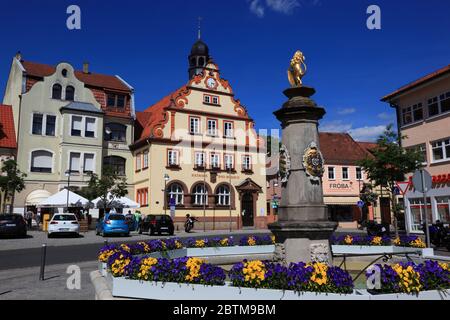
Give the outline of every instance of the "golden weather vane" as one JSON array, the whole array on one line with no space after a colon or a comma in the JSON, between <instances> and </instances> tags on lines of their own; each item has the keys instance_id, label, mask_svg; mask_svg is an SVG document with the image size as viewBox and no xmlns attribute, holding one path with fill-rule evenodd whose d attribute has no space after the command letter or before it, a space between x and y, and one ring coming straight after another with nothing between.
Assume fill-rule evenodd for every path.
<instances>
[{"instance_id":1,"label":"golden weather vane","mask_svg":"<svg viewBox=\"0 0 450 320\"><path fill-rule=\"evenodd\" d=\"M290 66L287 72L288 74L288 79L292 87L301 87L302 85L302 79L305 74L306 74L307 68L305 62L306 58L300 50L296 51L292 59L291 58Z\"/></svg>"}]
</instances>

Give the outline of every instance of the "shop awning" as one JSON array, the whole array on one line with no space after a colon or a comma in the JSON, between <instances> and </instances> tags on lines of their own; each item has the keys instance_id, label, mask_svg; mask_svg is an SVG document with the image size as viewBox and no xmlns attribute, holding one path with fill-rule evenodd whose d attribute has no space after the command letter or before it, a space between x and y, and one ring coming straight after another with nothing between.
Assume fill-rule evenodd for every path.
<instances>
[{"instance_id":1,"label":"shop awning","mask_svg":"<svg viewBox=\"0 0 450 320\"><path fill-rule=\"evenodd\" d=\"M63 208L67 206L72 207L84 207L89 204L89 200L73 192L64 189L57 193L40 202L37 206L40 207L44 207Z\"/></svg>"},{"instance_id":2,"label":"shop awning","mask_svg":"<svg viewBox=\"0 0 450 320\"><path fill-rule=\"evenodd\" d=\"M360 199L359 197L355 197L335 196L325 196L324 199L325 204L330 205L357 205L357 203Z\"/></svg>"},{"instance_id":3,"label":"shop awning","mask_svg":"<svg viewBox=\"0 0 450 320\"><path fill-rule=\"evenodd\" d=\"M33 190L27 197L25 203L26 206L34 206L38 204L42 201L46 199L51 196L51 193L46 190Z\"/></svg>"}]
</instances>

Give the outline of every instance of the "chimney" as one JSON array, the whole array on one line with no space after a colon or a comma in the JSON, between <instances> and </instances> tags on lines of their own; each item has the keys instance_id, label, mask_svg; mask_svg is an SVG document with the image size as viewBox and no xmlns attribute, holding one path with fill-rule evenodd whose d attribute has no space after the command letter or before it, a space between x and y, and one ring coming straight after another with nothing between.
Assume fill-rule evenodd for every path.
<instances>
[{"instance_id":1,"label":"chimney","mask_svg":"<svg viewBox=\"0 0 450 320\"><path fill-rule=\"evenodd\" d=\"M83 65L83 73L88 74L89 74L89 62L84 62Z\"/></svg>"},{"instance_id":2,"label":"chimney","mask_svg":"<svg viewBox=\"0 0 450 320\"><path fill-rule=\"evenodd\" d=\"M22 60L22 55L20 51L18 51L15 56L16 59L20 61Z\"/></svg>"}]
</instances>

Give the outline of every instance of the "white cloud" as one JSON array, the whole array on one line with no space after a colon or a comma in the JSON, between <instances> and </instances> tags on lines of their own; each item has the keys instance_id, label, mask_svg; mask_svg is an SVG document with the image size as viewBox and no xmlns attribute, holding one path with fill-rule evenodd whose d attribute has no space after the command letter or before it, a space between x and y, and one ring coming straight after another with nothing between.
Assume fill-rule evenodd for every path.
<instances>
[{"instance_id":1,"label":"white cloud","mask_svg":"<svg viewBox=\"0 0 450 320\"><path fill-rule=\"evenodd\" d=\"M322 1L318 0L246 0L250 5L250 9L251 13L255 14L257 17L261 18L265 17L266 9L282 14L289 15L293 13L295 9L306 5L313 6L320 5Z\"/></svg>"},{"instance_id":2,"label":"white cloud","mask_svg":"<svg viewBox=\"0 0 450 320\"><path fill-rule=\"evenodd\" d=\"M352 114L356 112L356 109L354 108L345 108L343 109L339 109L338 114L341 115L347 115Z\"/></svg>"},{"instance_id":3,"label":"white cloud","mask_svg":"<svg viewBox=\"0 0 450 320\"><path fill-rule=\"evenodd\" d=\"M386 127L385 125L372 126L368 126L353 128L353 125L350 123L345 123L341 120L334 120L336 121L325 122L319 126L319 132L341 132L350 134L354 140L359 141L376 141L379 136L385 131Z\"/></svg>"},{"instance_id":4,"label":"white cloud","mask_svg":"<svg viewBox=\"0 0 450 320\"><path fill-rule=\"evenodd\" d=\"M367 126L359 128L352 129L347 132L352 136L354 140L359 141L376 141L379 136L385 131L386 127L387 126L381 125L379 126Z\"/></svg>"},{"instance_id":5,"label":"white cloud","mask_svg":"<svg viewBox=\"0 0 450 320\"><path fill-rule=\"evenodd\" d=\"M251 0L250 7L250 11L258 17L261 18L263 18L265 13L265 9L261 3L260 0Z\"/></svg>"},{"instance_id":6,"label":"white cloud","mask_svg":"<svg viewBox=\"0 0 450 320\"><path fill-rule=\"evenodd\" d=\"M340 120L335 120L337 121L332 121L325 123L319 127L319 131L324 132L347 132L352 129L352 124L344 123Z\"/></svg>"},{"instance_id":7,"label":"white cloud","mask_svg":"<svg viewBox=\"0 0 450 320\"><path fill-rule=\"evenodd\" d=\"M384 120L394 121L395 119L395 114L393 113L385 112L381 112L383 113L379 113L377 116L379 119Z\"/></svg>"},{"instance_id":8,"label":"white cloud","mask_svg":"<svg viewBox=\"0 0 450 320\"><path fill-rule=\"evenodd\" d=\"M287 14L292 14L294 9L301 6L298 0L266 0L266 5L273 10L280 13Z\"/></svg>"}]
</instances>

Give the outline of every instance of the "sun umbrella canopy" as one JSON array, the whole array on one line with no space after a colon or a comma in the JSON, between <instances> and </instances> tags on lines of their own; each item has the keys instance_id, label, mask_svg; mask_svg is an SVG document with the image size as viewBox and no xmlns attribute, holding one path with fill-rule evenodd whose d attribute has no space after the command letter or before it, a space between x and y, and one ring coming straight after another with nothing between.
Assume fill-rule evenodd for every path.
<instances>
[{"instance_id":1,"label":"sun umbrella canopy","mask_svg":"<svg viewBox=\"0 0 450 320\"><path fill-rule=\"evenodd\" d=\"M67 207L68 202L69 207L84 207L89 204L89 200L73 192L72 192L65 189L55 194L40 202L37 206L40 207L55 207L53 208Z\"/></svg>"},{"instance_id":2,"label":"sun umbrella canopy","mask_svg":"<svg viewBox=\"0 0 450 320\"><path fill-rule=\"evenodd\" d=\"M108 193L107 198L107 208L140 208L140 204L126 197L121 197L117 198L112 196L111 193ZM99 197L92 201L95 207L100 209L104 207L102 199Z\"/></svg>"}]
</instances>

